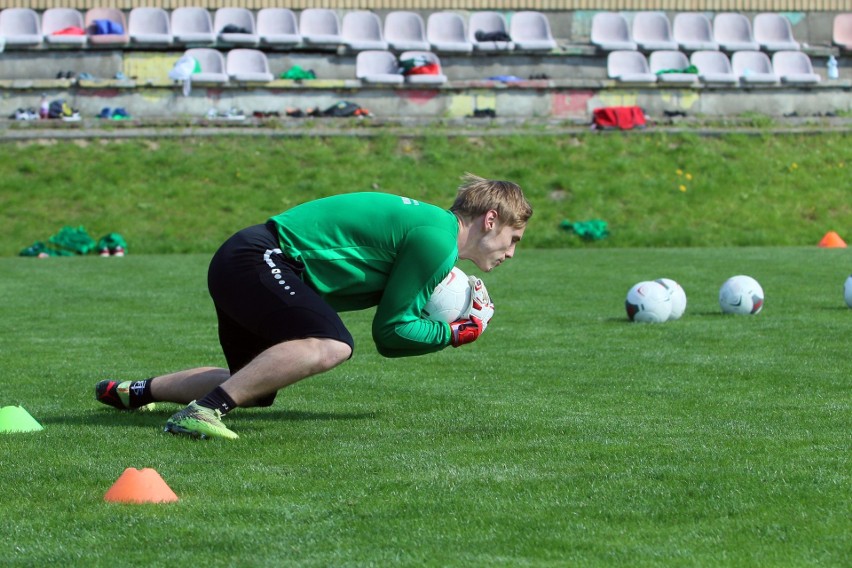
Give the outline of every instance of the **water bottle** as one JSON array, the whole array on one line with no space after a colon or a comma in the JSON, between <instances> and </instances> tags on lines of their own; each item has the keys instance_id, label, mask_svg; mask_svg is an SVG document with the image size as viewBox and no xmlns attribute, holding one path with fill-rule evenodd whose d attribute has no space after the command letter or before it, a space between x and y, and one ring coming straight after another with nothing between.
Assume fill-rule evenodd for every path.
<instances>
[{"instance_id":1,"label":"water bottle","mask_svg":"<svg viewBox=\"0 0 852 568\"><path fill-rule=\"evenodd\" d=\"M827 65L827 74L828 78L833 80L839 78L838 63L836 58L832 55L828 58Z\"/></svg>"},{"instance_id":2,"label":"water bottle","mask_svg":"<svg viewBox=\"0 0 852 568\"><path fill-rule=\"evenodd\" d=\"M46 95L42 95L39 112L39 116L41 119L45 119L49 118L49 104Z\"/></svg>"}]
</instances>

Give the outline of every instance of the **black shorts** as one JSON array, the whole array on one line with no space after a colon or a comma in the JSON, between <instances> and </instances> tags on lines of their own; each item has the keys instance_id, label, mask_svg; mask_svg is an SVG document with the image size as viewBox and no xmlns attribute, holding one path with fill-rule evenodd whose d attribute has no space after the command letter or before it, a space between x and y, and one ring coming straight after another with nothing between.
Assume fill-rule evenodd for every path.
<instances>
[{"instance_id":1,"label":"black shorts","mask_svg":"<svg viewBox=\"0 0 852 568\"><path fill-rule=\"evenodd\" d=\"M301 279L302 266L282 254L273 224L248 227L231 236L218 250L211 261L208 274L208 288L214 303L218 319L219 339L231 373L235 373L267 348L285 341L308 338L331 338L347 344L354 349L354 340L336 312L319 294Z\"/></svg>"}]
</instances>

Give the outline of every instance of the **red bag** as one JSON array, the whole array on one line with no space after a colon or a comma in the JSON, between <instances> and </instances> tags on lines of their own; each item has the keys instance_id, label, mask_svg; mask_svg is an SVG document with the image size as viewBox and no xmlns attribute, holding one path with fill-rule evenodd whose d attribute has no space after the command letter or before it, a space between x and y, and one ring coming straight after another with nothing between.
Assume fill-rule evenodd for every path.
<instances>
[{"instance_id":1,"label":"red bag","mask_svg":"<svg viewBox=\"0 0 852 568\"><path fill-rule=\"evenodd\" d=\"M413 67L404 74L409 75L436 75L440 74L440 69L438 64L434 63L429 63L422 65Z\"/></svg>"},{"instance_id":2,"label":"red bag","mask_svg":"<svg viewBox=\"0 0 852 568\"><path fill-rule=\"evenodd\" d=\"M643 128L646 124L645 116L641 108L636 106L630 107L608 107L595 109L593 112L593 119L594 125L598 128L619 128L623 130L628 130L636 127Z\"/></svg>"}]
</instances>

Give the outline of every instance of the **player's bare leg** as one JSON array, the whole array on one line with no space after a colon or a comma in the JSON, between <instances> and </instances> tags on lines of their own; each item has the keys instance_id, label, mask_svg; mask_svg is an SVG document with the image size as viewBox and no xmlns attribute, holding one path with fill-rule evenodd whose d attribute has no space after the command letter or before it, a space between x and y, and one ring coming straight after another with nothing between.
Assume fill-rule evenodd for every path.
<instances>
[{"instance_id":1,"label":"player's bare leg","mask_svg":"<svg viewBox=\"0 0 852 568\"><path fill-rule=\"evenodd\" d=\"M154 400L186 404L192 401L202 397L232 377L230 371L224 368L208 367L197 368L180 371L157 377L151 382L151 393Z\"/></svg>"},{"instance_id":2,"label":"player's bare leg","mask_svg":"<svg viewBox=\"0 0 852 568\"><path fill-rule=\"evenodd\" d=\"M96 384L95 394L98 401L122 410L150 409L155 401L170 402L185 404L203 396L230 378L230 373L227 369L212 367L201 367L181 371L149 379L132 381L103 380Z\"/></svg>"},{"instance_id":3,"label":"player's bare leg","mask_svg":"<svg viewBox=\"0 0 852 568\"><path fill-rule=\"evenodd\" d=\"M191 402L187 407L174 415L168 420L165 428L166 432L194 437L215 437L234 439L239 436L227 428L221 420L222 416L237 406L247 405L307 377L332 369L351 357L351 348L346 343L331 339L308 338L284 342L269 348L200 400Z\"/></svg>"},{"instance_id":4,"label":"player's bare leg","mask_svg":"<svg viewBox=\"0 0 852 568\"><path fill-rule=\"evenodd\" d=\"M330 370L347 360L351 354L351 349L347 344L333 339L309 338L284 342L269 348L222 384L222 388L233 400L239 406L266 395L271 394L302 379Z\"/></svg>"}]
</instances>

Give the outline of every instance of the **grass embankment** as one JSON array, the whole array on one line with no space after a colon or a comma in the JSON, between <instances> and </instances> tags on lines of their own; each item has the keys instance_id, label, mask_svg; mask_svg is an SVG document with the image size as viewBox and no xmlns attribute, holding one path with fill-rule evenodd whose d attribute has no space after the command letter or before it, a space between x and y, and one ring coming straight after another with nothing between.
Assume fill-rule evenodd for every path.
<instances>
[{"instance_id":1,"label":"grass embankment","mask_svg":"<svg viewBox=\"0 0 852 568\"><path fill-rule=\"evenodd\" d=\"M572 247L584 244L558 227L560 222L604 219L612 232L598 247L771 245L814 245L828 229L852 238L852 206L849 199L852 164L852 145L844 134L698 137L685 135L611 133L606 135L474 137L429 136L415 139L388 136L369 139L331 138L278 139L248 138L36 142L4 145L0 163L0 256L12 256L37 240L44 240L64 225L83 225L95 239L112 230L126 236L132 253L211 252L227 235L298 203L321 196L350 191L388 191L449 207L463 172L516 181L524 187L537 209L524 243L531 247Z\"/></svg>"}]
</instances>

